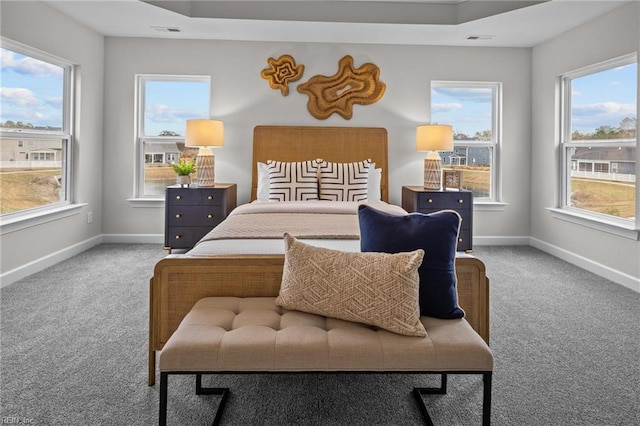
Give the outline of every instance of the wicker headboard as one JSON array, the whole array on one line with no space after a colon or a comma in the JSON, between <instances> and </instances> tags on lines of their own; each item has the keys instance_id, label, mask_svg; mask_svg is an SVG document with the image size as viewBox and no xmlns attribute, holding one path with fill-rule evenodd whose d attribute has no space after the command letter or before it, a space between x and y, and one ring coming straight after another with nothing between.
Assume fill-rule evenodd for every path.
<instances>
[{"instance_id":1,"label":"wicker headboard","mask_svg":"<svg viewBox=\"0 0 640 426\"><path fill-rule=\"evenodd\" d=\"M388 158L387 131L383 128L359 127L274 126L256 126L254 130L251 199L255 201L257 192L257 163L269 160L288 161L301 161L319 158L332 162L351 162L369 159L376 163L376 168L382 168L381 189L381 197L382 201L388 201Z\"/></svg>"}]
</instances>

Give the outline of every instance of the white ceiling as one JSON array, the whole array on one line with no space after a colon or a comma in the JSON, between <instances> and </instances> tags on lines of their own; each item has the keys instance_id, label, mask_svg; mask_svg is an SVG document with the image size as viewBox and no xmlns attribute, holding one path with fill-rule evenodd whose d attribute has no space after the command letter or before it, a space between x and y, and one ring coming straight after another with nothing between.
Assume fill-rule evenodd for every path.
<instances>
[{"instance_id":1,"label":"white ceiling","mask_svg":"<svg viewBox=\"0 0 640 426\"><path fill-rule=\"evenodd\" d=\"M283 1L257 0L212 1L198 0L158 1L152 0L43 0L52 7L106 36L260 41L399 44L469 46L531 47L592 19L634 0L552 0L546 1L420 0L351 0L343 1L287 0ZM468 36L481 36L469 41ZM180 32L168 31L169 27Z\"/></svg>"}]
</instances>

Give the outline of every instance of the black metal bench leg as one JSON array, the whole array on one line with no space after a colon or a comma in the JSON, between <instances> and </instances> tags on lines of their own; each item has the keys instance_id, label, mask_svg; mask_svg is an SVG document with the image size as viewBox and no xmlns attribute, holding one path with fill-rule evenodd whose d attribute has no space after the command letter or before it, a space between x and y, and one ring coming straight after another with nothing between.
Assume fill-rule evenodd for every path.
<instances>
[{"instance_id":1,"label":"black metal bench leg","mask_svg":"<svg viewBox=\"0 0 640 426\"><path fill-rule=\"evenodd\" d=\"M219 425L222 415L229 393L229 388L210 388L202 387L202 374L198 373L196 376L196 395L221 395L221 399L216 410L214 419L212 425L215 426Z\"/></svg>"},{"instance_id":2,"label":"black metal bench leg","mask_svg":"<svg viewBox=\"0 0 640 426\"><path fill-rule=\"evenodd\" d=\"M215 426L219 425L222 415L229 393L229 388L208 388L202 387L202 382L201 373L196 373L196 395L221 395L221 399L216 409L214 419L212 425ZM160 372L160 391L159 414L159 426L167 426L167 419L168 381L169 373L165 372Z\"/></svg>"},{"instance_id":3,"label":"black metal bench leg","mask_svg":"<svg viewBox=\"0 0 640 426\"><path fill-rule=\"evenodd\" d=\"M482 422L483 426L490 426L491 408L492 377L492 372L484 372L483 375L483 418Z\"/></svg>"},{"instance_id":4,"label":"black metal bench leg","mask_svg":"<svg viewBox=\"0 0 640 426\"><path fill-rule=\"evenodd\" d=\"M161 372L160 383L160 391L159 414L159 426L166 426L167 422L167 400L168 378L168 373Z\"/></svg>"},{"instance_id":5,"label":"black metal bench leg","mask_svg":"<svg viewBox=\"0 0 640 426\"><path fill-rule=\"evenodd\" d=\"M440 387L426 387L428 388L420 387L414 388L413 392L422 415L425 421L425 426L434 426L423 399L421 395L434 394L447 394L447 374L442 372Z\"/></svg>"},{"instance_id":6,"label":"black metal bench leg","mask_svg":"<svg viewBox=\"0 0 640 426\"><path fill-rule=\"evenodd\" d=\"M441 385L440 387L420 388L414 388L413 392L425 422L425 426L434 426L433 422L429 414L423 399L422 396L429 394L446 394L447 390L447 374L442 374ZM482 426L490 426L491 408L492 372L483 372L483 395L482 418Z\"/></svg>"}]
</instances>

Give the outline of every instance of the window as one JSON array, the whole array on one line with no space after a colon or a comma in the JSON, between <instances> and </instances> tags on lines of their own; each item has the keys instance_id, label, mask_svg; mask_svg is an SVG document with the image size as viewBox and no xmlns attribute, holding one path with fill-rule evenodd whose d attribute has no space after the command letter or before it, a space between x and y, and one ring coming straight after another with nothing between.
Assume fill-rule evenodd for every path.
<instances>
[{"instance_id":1,"label":"window","mask_svg":"<svg viewBox=\"0 0 640 426\"><path fill-rule=\"evenodd\" d=\"M563 175L562 209L577 209L597 220L622 220L632 224L635 216L637 200L635 196L636 188L637 77L637 58L634 54L595 65L569 73L561 77L562 91L562 127L561 140L563 152Z\"/></svg>"},{"instance_id":2,"label":"window","mask_svg":"<svg viewBox=\"0 0 640 426\"><path fill-rule=\"evenodd\" d=\"M6 39L2 39L1 57L0 118L0 178L3 184L0 197L1 215L16 217L34 209L43 209L71 203L71 128L71 111L73 66L63 60Z\"/></svg>"},{"instance_id":3,"label":"window","mask_svg":"<svg viewBox=\"0 0 640 426\"><path fill-rule=\"evenodd\" d=\"M182 158L193 160L198 152L197 148L184 148L186 120L193 118L209 118L210 92L210 78L201 76L176 76L138 75L137 80L137 149L138 155L136 163L136 198L153 198L164 197L166 187L176 183L176 175L169 165Z\"/></svg>"},{"instance_id":4,"label":"window","mask_svg":"<svg viewBox=\"0 0 640 426\"><path fill-rule=\"evenodd\" d=\"M454 152L441 153L443 168L454 168L463 171L462 188L472 190L475 201L499 201L497 161L500 135L501 84L492 82L450 82L434 81L431 86L431 124L452 124L454 131Z\"/></svg>"}]
</instances>

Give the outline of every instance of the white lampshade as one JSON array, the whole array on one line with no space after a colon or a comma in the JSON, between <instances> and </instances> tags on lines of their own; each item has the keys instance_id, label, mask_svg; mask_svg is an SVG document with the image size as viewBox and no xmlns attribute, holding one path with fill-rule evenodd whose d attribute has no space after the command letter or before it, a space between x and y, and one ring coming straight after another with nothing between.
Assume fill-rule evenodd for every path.
<instances>
[{"instance_id":1,"label":"white lampshade","mask_svg":"<svg viewBox=\"0 0 640 426\"><path fill-rule=\"evenodd\" d=\"M202 119L189 119L186 123L186 137L185 146L196 147L224 146L224 123L218 120Z\"/></svg>"},{"instance_id":2,"label":"white lampshade","mask_svg":"<svg viewBox=\"0 0 640 426\"><path fill-rule=\"evenodd\" d=\"M453 127L450 125L423 125L417 127L416 134L416 150L421 151L453 151Z\"/></svg>"},{"instance_id":3,"label":"white lampshade","mask_svg":"<svg viewBox=\"0 0 640 426\"><path fill-rule=\"evenodd\" d=\"M188 119L186 125L186 131L185 146L192 147L200 147L199 151L196 157L196 163L197 185L203 187L210 187L215 185L215 160L212 147L219 147L224 145L224 125L222 121L205 119Z\"/></svg>"}]
</instances>

